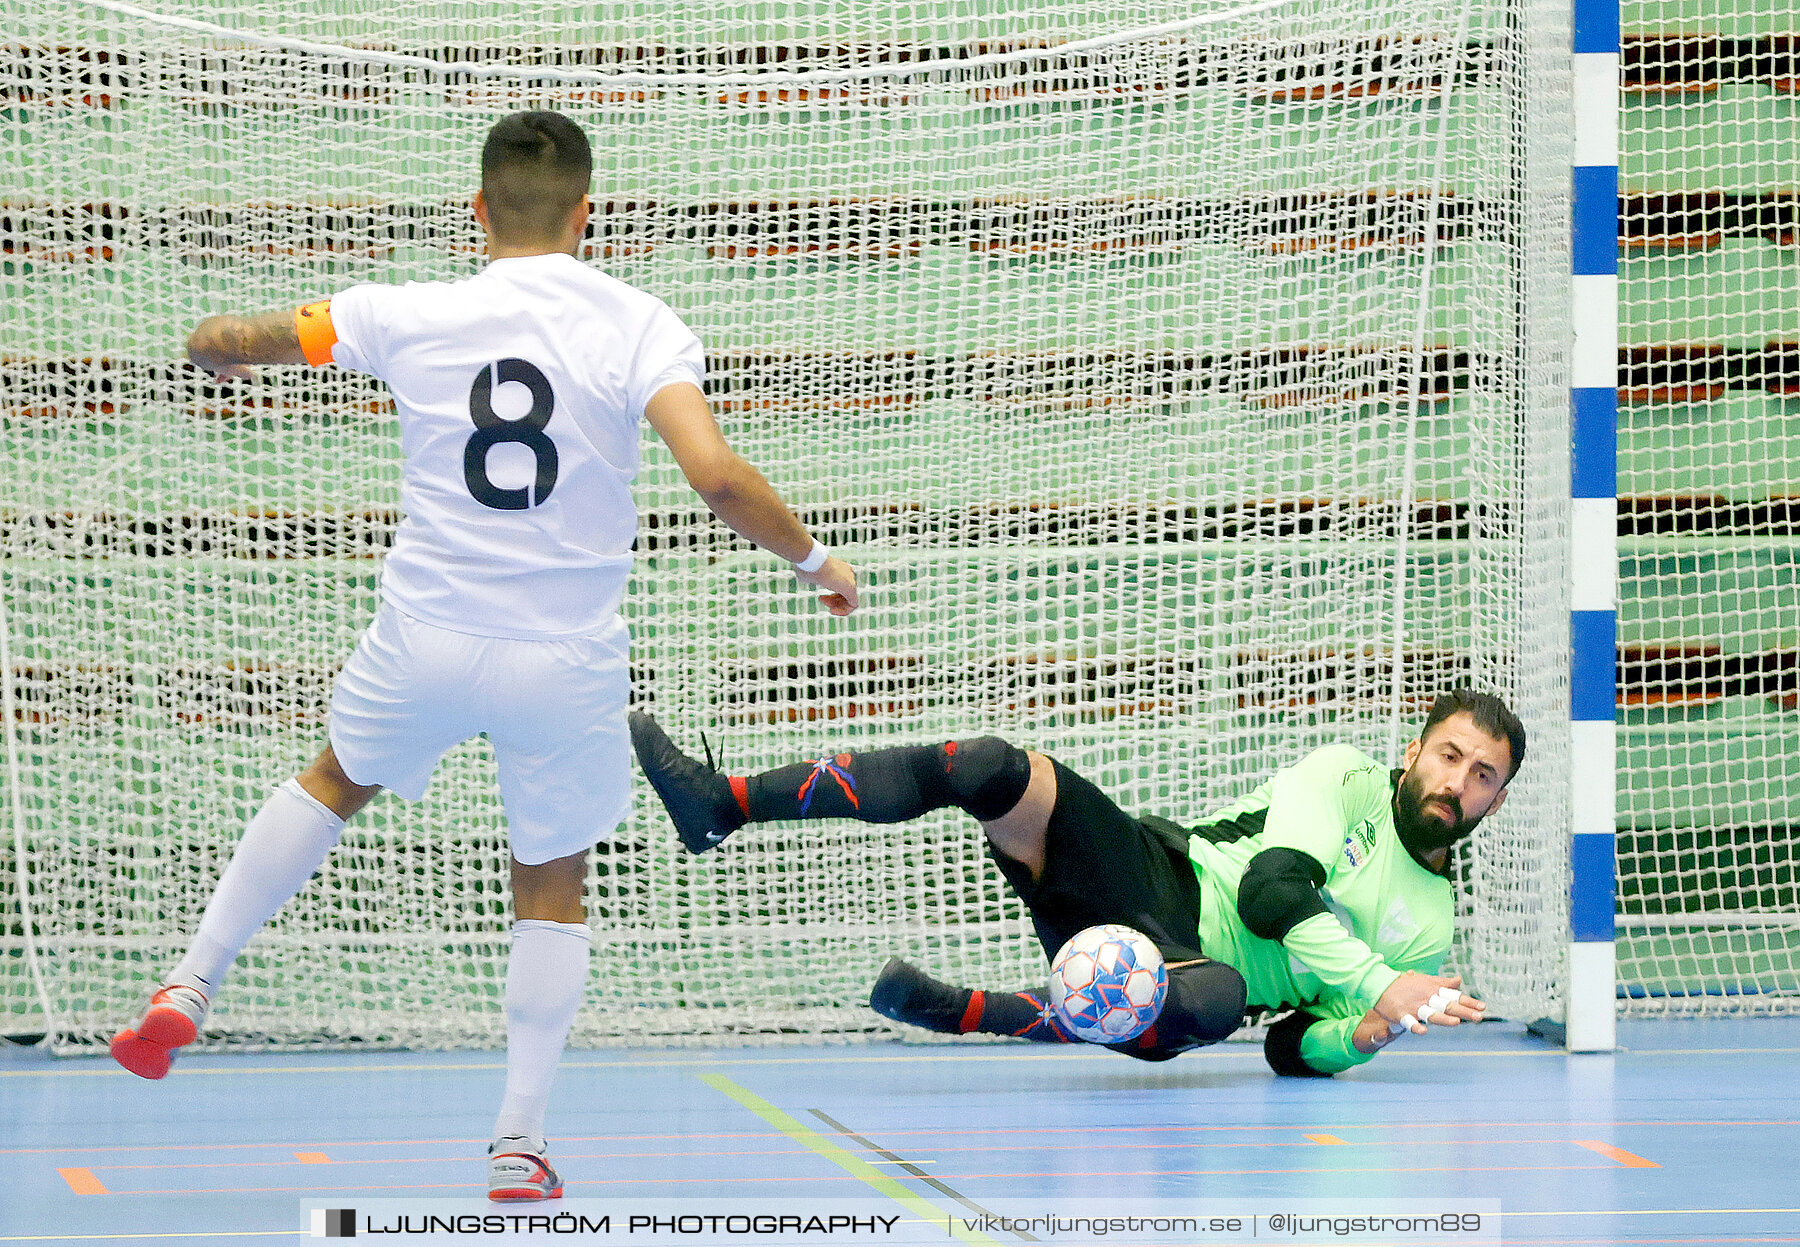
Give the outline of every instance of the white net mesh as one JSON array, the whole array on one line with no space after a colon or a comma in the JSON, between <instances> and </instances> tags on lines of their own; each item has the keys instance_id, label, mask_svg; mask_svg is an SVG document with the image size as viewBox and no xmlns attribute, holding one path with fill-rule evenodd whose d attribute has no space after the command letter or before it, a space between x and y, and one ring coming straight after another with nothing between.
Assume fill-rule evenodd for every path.
<instances>
[{"instance_id":1,"label":"white net mesh","mask_svg":"<svg viewBox=\"0 0 1800 1247\"><path fill-rule=\"evenodd\" d=\"M594 263L667 299L702 335L727 436L868 579L869 607L848 623L826 619L776 565L710 520L657 446L640 480L640 562L629 605L638 693L689 746L702 726L735 771L839 749L994 733L1056 754L1135 810L1192 821L1320 742L1341 737L1390 758L1434 691L1465 677L1512 698L1534 734L1528 775L1473 853L1458 962L1510 1017L1556 1013L1566 921L1565 331L1566 29L1560 6L1491 0L1281 0L1195 17L1190 5L783 4L590 6L412 3L370 10L278 0L164 6L154 21L109 5L8 0L0 152L8 186L4 321L9 788L14 836L0 876L20 900L0 983L14 1030L33 1017L69 1046L108 1036L182 944L249 811L319 748L330 679L370 616L398 497L397 442L381 386L335 371L283 371L222 391L177 364L183 332L206 312L292 306L350 284L469 273L480 239L467 210L481 137L500 112L549 105L577 117L596 143ZM589 903L601 950L576 1041L888 1034L863 1004L875 968L896 951L973 985L1018 987L1042 974L1039 956L968 820L763 828L700 860L683 857L658 810L642 803L598 861ZM311 886L254 942L213 1018L238 1043L490 1044L500 1036L506 856L490 761L478 742L450 755L424 803L376 802Z\"/></svg>"},{"instance_id":2,"label":"white net mesh","mask_svg":"<svg viewBox=\"0 0 1800 1247\"><path fill-rule=\"evenodd\" d=\"M1621 394L1620 420L1622 721L1620 787L1620 982L1630 1010L1641 1013L1793 1012L1800 997L1800 814L1800 720L1794 713L1800 693L1800 407L1800 203L1795 194L1800 155L1800 5L1793 0L1634 0L1623 7Z\"/></svg>"}]
</instances>

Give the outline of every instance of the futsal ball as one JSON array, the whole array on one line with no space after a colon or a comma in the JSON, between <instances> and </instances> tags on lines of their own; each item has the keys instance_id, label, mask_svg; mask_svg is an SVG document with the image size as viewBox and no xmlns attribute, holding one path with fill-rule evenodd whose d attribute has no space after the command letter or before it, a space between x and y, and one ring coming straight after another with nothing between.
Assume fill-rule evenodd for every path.
<instances>
[{"instance_id":1,"label":"futsal ball","mask_svg":"<svg viewBox=\"0 0 1800 1247\"><path fill-rule=\"evenodd\" d=\"M1059 1017L1081 1040L1112 1045L1138 1037L1153 1024L1163 1006L1167 991L1167 974L1161 953L1145 935L1123 925L1109 924L1089 927L1071 938L1054 957L1048 988L1051 1005Z\"/></svg>"}]
</instances>

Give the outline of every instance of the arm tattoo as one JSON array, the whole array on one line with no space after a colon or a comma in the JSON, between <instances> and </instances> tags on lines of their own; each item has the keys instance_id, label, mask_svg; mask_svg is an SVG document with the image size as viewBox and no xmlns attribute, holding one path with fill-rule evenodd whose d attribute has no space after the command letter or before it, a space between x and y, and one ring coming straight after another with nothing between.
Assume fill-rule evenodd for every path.
<instances>
[{"instance_id":1,"label":"arm tattoo","mask_svg":"<svg viewBox=\"0 0 1800 1247\"><path fill-rule=\"evenodd\" d=\"M232 347L238 358L236 362L248 364L280 364L305 362L291 309L235 319Z\"/></svg>"},{"instance_id":2,"label":"arm tattoo","mask_svg":"<svg viewBox=\"0 0 1800 1247\"><path fill-rule=\"evenodd\" d=\"M225 315L208 318L199 325L189 340L189 354L197 365L212 370L239 365L274 364L296 364L305 362L292 310L285 310L246 316Z\"/></svg>"}]
</instances>

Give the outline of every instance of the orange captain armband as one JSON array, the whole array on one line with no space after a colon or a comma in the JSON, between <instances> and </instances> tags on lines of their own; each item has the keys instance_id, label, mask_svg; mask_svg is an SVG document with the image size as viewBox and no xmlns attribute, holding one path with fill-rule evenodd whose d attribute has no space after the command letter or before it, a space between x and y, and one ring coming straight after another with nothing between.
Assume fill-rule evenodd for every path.
<instances>
[{"instance_id":1,"label":"orange captain armband","mask_svg":"<svg viewBox=\"0 0 1800 1247\"><path fill-rule=\"evenodd\" d=\"M330 314L330 300L326 299L296 308L294 316L298 339L306 362L314 367L332 363L332 350L338 339Z\"/></svg>"}]
</instances>

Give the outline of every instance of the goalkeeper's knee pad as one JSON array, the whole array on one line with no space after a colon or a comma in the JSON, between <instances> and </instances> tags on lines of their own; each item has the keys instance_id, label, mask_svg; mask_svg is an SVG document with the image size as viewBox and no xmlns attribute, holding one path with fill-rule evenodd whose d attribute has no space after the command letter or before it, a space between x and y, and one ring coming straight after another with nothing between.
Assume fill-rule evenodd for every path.
<instances>
[{"instance_id":1,"label":"goalkeeper's knee pad","mask_svg":"<svg viewBox=\"0 0 1800 1247\"><path fill-rule=\"evenodd\" d=\"M968 740L948 743L941 747L948 801L980 821L992 821L1010 812L1023 796L1030 782L1031 768L1028 752L994 736L985 736Z\"/></svg>"},{"instance_id":2,"label":"goalkeeper's knee pad","mask_svg":"<svg viewBox=\"0 0 1800 1247\"><path fill-rule=\"evenodd\" d=\"M1170 970L1166 1001L1153 1027L1137 1040L1109 1047L1124 1054L1147 1061L1164 1061L1184 1051L1224 1041L1242 1024L1247 1000L1247 983L1236 969L1222 962L1205 960Z\"/></svg>"},{"instance_id":3,"label":"goalkeeper's knee pad","mask_svg":"<svg viewBox=\"0 0 1800 1247\"><path fill-rule=\"evenodd\" d=\"M1158 1035L1169 1045L1202 1046L1224 1041L1242 1024L1247 1001L1247 984L1241 973L1226 963L1208 960L1196 964L1178 967L1169 973L1169 989L1164 1008L1157 1022Z\"/></svg>"},{"instance_id":4,"label":"goalkeeper's knee pad","mask_svg":"<svg viewBox=\"0 0 1800 1247\"><path fill-rule=\"evenodd\" d=\"M1015 807L1030 782L1030 762L1026 752L993 736L936 745L906 746L837 755L811 763L801 763L747 779L748 808L753 819L845 817L873 823L897 823L943 807L960 808L983 822L998 818Z\"/></svg>"}]
</instances>

